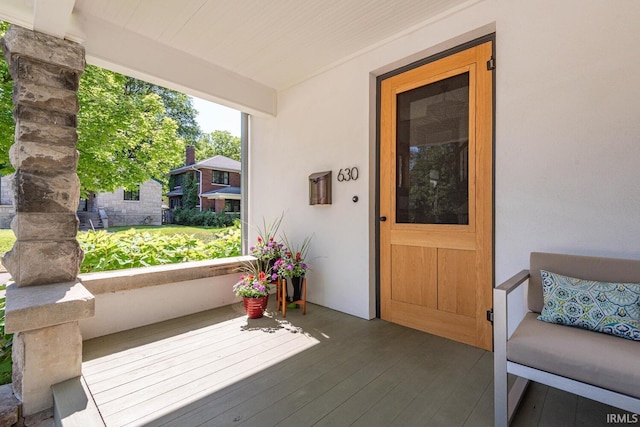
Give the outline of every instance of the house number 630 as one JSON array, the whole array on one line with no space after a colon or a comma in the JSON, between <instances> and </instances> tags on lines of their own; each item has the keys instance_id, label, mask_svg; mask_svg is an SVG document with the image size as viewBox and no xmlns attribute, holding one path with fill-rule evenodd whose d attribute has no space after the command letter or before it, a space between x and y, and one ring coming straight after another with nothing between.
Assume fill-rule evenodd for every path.
<instances>
[{"instance_id":1,"label":"house number 630","mask_svg":"<svg viewBox=\"0 0 640 427\"><path fill-rule=\"evenodd\" d=\"M359 175L359 172L357 167L353 167L349 168L346 168L340 169L337 176L337 180L340 182L350 181L353 180L357 180Z\"/></svg>"}]
</instances>

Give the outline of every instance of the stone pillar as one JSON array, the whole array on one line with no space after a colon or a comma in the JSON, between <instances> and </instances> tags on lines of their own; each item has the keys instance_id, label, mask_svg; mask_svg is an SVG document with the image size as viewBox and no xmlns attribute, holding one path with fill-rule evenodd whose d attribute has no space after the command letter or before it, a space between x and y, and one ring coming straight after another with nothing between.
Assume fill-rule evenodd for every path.
<instances>
[{"instance_id":1,"label":"stone pillar","mask_svg":"<svg viewBox=\"0 0 640 427\"><path fill-rule=\"evenodd\" d=\"M85 66L84 48L77 44L12 25L2 40L2 46L14 83L14 119L16 123L15 142L10 151L10 160L16 171L13 186L14 205L17 212L11 226L17 238L13 248L1 260L16 282L7 287L6 332L15 332L13 351L13 391L22 402L24 416L50 411L52 406L51 385L79 375L81 371L82 340L77 320L94 315L94 298L77 280L83 253L76 239L78 224L76 211L79 200L79 181L76 173L78 157L76 124L78 108L77 92L80 78Z\"/></svg>"},{"instance_id":2,"label":"stone pillar","mask_svg":"<svg viewBox=\"0 0 640 427\"><path fill-rule=\"evenodd\" d=\"M84 49L78 44L13 26L6 33L2 45L14 82L14 119L16 123L15 142L10 151L10 160L16 170L13 185L16 214L12 226L17 239L12 250L4 256L3 262L19 287L76 280L82 258L82 252L76 239L77 225L76 211L79 200L79 182L76 172L78 156L77 149L76 117L78 110L77 91L81 74L84 69Z\"/></svg>"}]
</instances>

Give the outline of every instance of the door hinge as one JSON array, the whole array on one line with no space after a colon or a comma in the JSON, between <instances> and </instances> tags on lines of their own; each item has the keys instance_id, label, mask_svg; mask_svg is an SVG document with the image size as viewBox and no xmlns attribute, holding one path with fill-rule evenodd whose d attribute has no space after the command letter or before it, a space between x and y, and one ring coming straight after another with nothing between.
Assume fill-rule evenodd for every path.
<instances>
[{"instance_id":1,"label":"door hinge","mask_svg":"<svg viewBox=\"0 0 640 427\"><path fill-rule=\"evenodd\" d=\"M487 62L487 70L495 70L496 66L495 62L495 58L491 57Z\"/></svg>"},{"instance_id":2,"label":"door hinge","mask_svg":"<svg viewBox=\"0 0 640 427\"><path fill-rule=\"evenodd\" d=\"M493 308L491 309L486 311L486 315L487 321L491 322L493 325L494 319Z\"/></svg>"}]
</instances>

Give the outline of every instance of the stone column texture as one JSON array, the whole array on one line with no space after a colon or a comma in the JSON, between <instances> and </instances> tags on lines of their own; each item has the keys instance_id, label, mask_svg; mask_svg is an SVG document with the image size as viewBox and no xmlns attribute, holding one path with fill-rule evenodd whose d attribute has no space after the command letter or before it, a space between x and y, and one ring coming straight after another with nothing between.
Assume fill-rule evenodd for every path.
<instances>
[{"instance_id":1,"label":"stone column texture","mask_svg":"<svg viewBox=\"0 0 640 427\"><path fill-rule=\"evenodd\" d=\"M83 258L83 253L76 239L78 223L76 211L79 200L79 181L76 173L78 160L76 123L79 105L77 94L80 78L85 66L84 48L78 44L12 25L2 40L2 48L14 82L13 102L16 127L14 143L10 150L10 160L16 171L13 187L14 205L17 212L11 226L17 238L14 246L1 260L19 287L75 281Z\"/></svg>"}]
</instances>

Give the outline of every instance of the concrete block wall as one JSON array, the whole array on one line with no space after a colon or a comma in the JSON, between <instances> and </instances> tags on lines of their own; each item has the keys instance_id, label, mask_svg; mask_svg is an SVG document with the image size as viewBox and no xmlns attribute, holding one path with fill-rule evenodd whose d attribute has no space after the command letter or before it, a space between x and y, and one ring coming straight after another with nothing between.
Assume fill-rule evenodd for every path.
<instances>
[{"instance_id":1,"label":"concrete block wall","mask_svg":"<svg viewBox=\"0 0 640 427\"><path fill-rule=\"evenodd\" d=\"M11 175L1 176L0 179L0 206L8 205L13 207L13 191L11 187L14 175L10 174Z\"/></svg>"},{"instance_id":2,"label":"concrete block wall","mask_svg":"<svg viewBox=\"0 0 640 427\"><path fill-rule=\"evenodd\" d=\"M140 200L136 201L124 200L124 190L121 188L111 193L98 193L96 196L96 204L99 209L104 209L108 216L110 226L115 226L138 225L144 224L149 225L162 225L162 185L158 182L151 179L140 185Z\"/></svg>"},{"instance_id":3,"label":"concrete block wall","mask_svg":"<svg viewBox=\"0 0 640 427\"><path fill-rule=\"evenodd\" d=\"M7 229L11 228L11 222L15 214L15 208L11 205L0 205L0 229Z\"/></svg>"},{"instance_id":4,"label":"concrete block wall","mask_svg":"<svg viewBox=\"0 0 640 427\"><path fill-rule=\"evenodd\" d=\"M15 209L13 205L13 189L12 191L13 174L9 175L3 176L0 177L0 229L9 229L11 226L11 221L15 215Z\"/></svg>"}]
</instances>

